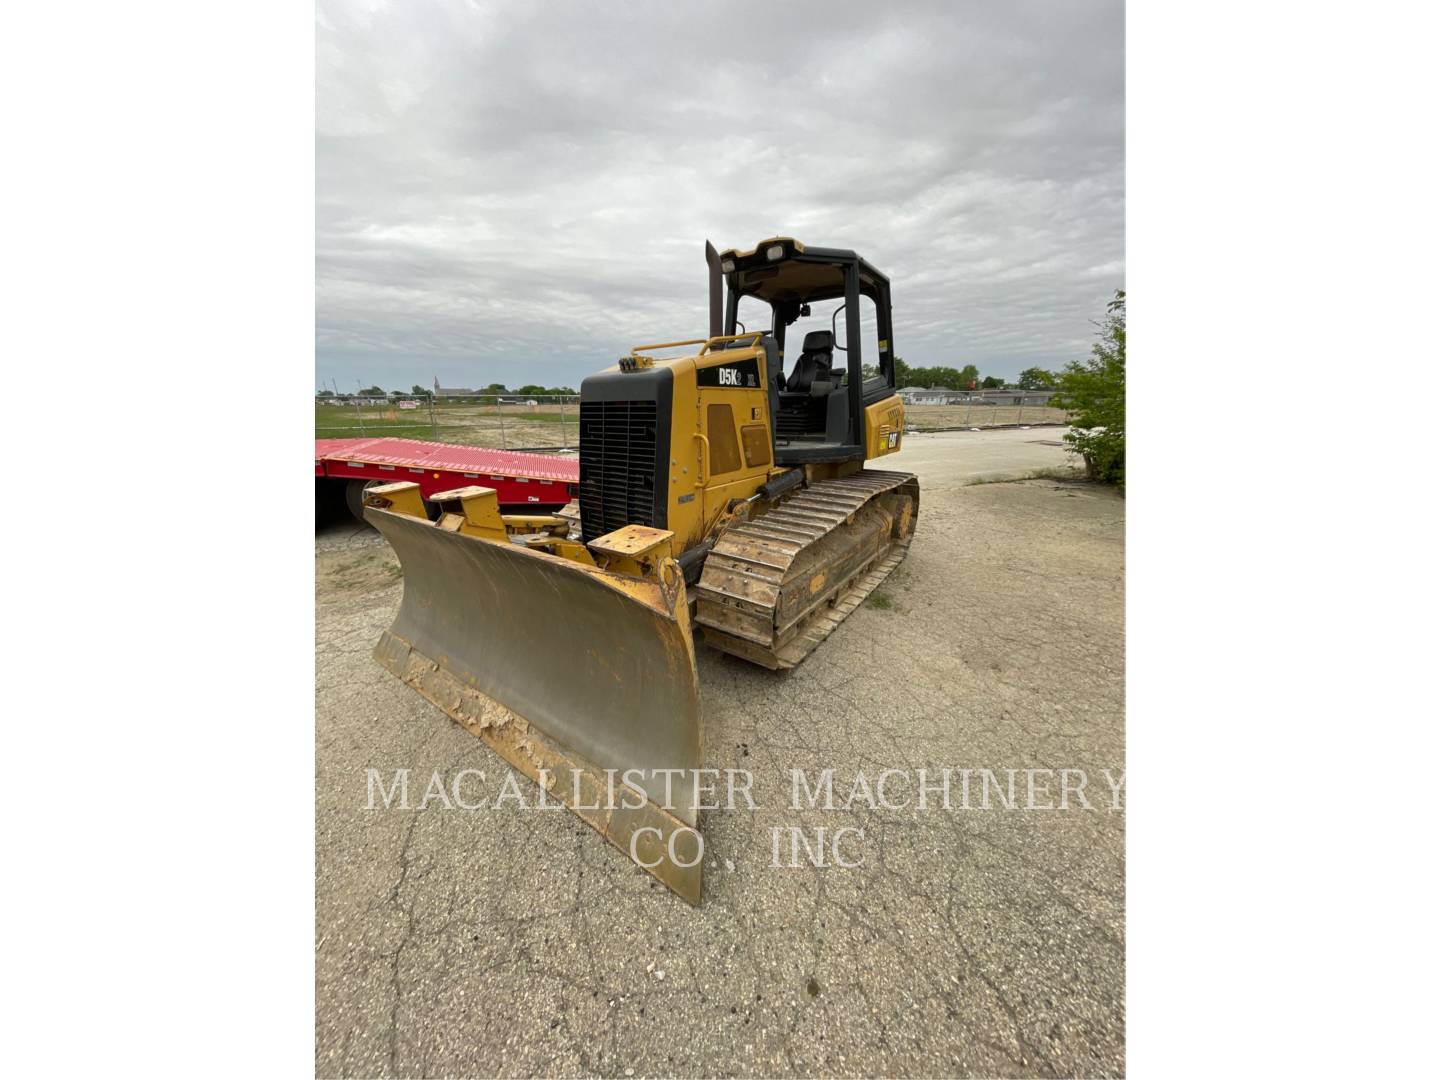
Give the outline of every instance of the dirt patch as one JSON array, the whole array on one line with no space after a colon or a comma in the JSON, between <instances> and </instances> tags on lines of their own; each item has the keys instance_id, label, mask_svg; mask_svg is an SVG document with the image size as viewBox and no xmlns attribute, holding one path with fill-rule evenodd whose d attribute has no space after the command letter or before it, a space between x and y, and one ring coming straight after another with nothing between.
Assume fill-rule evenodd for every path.
<instances>
[{"instance_id":1,"label":"dirt patch","mask_svg":"<svg viewBox=\"0 0 1440 1080\"><path fill-rule=\"evenodd\" d=\"M375 592L392 586L401 579L401 568L391 548L375 534L376 543L360 547L317 548L315 574L317 605Z\"/></svg>"}]
</instances>

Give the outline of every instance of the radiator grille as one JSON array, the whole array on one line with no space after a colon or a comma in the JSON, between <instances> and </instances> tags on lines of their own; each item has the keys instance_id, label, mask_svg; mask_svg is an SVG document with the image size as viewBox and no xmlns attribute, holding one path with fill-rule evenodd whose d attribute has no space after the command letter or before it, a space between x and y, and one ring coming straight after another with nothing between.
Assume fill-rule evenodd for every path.
<instances>
[{"instance_id":1,"label":"radiator grille","mask_svg":"<svg viewBox=\"0 0 1440 1080\"><path fill-rule=\"evenodd\" d=\"M580 412L580 479L579 498L583 539L588 542L628 524L655 526L657 407L655 401L582 401Z\"/></svg>"}]
</instances>

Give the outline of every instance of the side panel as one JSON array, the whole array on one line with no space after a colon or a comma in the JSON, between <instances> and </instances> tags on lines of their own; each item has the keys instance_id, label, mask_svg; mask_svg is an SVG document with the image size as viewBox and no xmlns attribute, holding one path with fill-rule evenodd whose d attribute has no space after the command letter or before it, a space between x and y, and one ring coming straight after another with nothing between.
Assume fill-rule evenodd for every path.
<instances>
[{"instance_id":1,"label":"side panel","mask_svg":"<svg viewBox=\"0 0 1440 1080\"><path fill-rule=\"evenodd\" d=\"M702 422L699 414L694 356L665 363L674 381L671 428L672 438L669 448L667 479L668 519L666 527L675 533L675 551L685 551L704 536L703 445L699 437L702 432Z\"/></svg>"},{"instance_id":2,"label":"side panel","mask_svg":"<svg viewBox=\"0 0 1440 1080\"><path fill-rule=\"evenodd\" d=\"M757 349L714 351L696 359L696 418L706 439L701 444L704 450L703 530L694 539L699 540L733 499L749 498L767 481L773 466L771 450L773 440L769 423L769 393L765 354Z\"/></svg>"},{"instance_id":3,"label":"side panel","mask_svg":"<svg viewBox=\"0 0 1440 1080\"><path fill-rule=\"evenodd\" d=\"M896 394L866 408L864 412L865 424L865 456L867 460L883 456L898 451L903 443L904 427L904 407L902 399Z\"/></svg>"}]
</instances>

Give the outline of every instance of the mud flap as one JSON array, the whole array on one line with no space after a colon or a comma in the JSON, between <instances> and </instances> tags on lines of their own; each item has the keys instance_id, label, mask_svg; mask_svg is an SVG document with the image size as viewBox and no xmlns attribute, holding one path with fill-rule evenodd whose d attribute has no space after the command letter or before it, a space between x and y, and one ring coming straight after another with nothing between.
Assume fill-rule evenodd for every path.
<instances>
[{"instance_id":1,"label":"mud flap","mask_svg":"<svg viewBox=\"0 0 1440 1080\"><path fill-rule=\"evenodd\" d=\"M663 565L660 583L614 574L516 544L470 537L423 519L368 505L364 515L393 546L403 569L404 595L397 617L374 650L377 661L543 786L547 800L564 804L663 883L692 903L699 904L702 858L695 784L702 758L698 682L682 573L671 559Z\"/></svg>"}]
</instances>

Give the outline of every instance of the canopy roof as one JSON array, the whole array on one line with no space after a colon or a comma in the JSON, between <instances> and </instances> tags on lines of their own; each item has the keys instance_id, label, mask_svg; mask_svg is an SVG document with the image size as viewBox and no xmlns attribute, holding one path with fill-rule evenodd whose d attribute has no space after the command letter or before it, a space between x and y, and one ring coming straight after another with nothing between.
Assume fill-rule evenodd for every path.
<instances>
[{"instance_id":1,"label":"canopy roof","mask_svg":"<svg viewBox=\"0 0 1440 1080\"><path fill-rule=\"evenodd\" d=\"M720 254L721 268L734 293L753 296L769 303L806 303L844 297L846 269L857 264L860 271L860 292L874 298L880 289L888 286L888 279L851 250L807 247L791 237L775 237L761 242L749 251L730 249Z\"/></svg>"}]
</instances>

